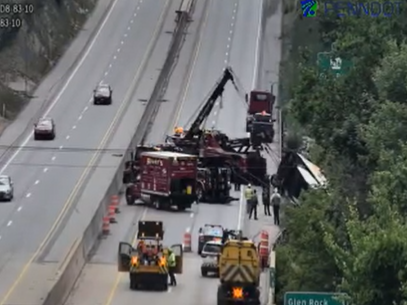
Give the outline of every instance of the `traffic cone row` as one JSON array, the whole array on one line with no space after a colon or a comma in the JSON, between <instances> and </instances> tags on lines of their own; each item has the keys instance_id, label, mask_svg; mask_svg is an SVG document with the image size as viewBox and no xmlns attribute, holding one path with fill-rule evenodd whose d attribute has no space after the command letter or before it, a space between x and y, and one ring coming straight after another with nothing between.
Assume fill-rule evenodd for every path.
<instances>
[{"instance_id":1,"label":"traffic cone row","mask_svg":"<svg viewBox=\"0 0 407 305\"><path fill-rule=\"evenodd\" d=\"M120 213L120 211L119 207L120 203L119 196L115 195L112 195L110 203L108 207L107 216L103 217L102 227L102 231L103 235L107 235L110 234L110 224L118 223L117 222L115 215L119 213Z\"/></svg>"}]
</instances>

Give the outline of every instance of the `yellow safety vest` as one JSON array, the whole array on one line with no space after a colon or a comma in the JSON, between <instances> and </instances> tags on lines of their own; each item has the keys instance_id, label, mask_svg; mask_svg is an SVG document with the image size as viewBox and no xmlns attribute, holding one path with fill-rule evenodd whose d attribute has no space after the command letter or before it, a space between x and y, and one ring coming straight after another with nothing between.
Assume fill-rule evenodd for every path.
<instances>
[{"instance_id":1,"label":"yellow safety vest","mask_svg":"<svg viewBox=\"0 0 407 305\"><path fill-rule=\"evenodd\" d=\"M253 190L250 188L246 188L245 192L245 196L246 200L248 200L252 199L253 195Z\"/></svg>"}]
</instances>

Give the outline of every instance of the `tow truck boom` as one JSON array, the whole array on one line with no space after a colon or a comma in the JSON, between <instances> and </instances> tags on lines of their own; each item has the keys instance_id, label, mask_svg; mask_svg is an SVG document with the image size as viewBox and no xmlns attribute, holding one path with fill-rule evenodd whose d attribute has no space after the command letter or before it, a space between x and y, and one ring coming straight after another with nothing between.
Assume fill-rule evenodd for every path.
<instances>
[{"instance_id":1,"label":"tow truck boom","mask_svg":"<svg viewBox=\"0 0 407 305\"><path fill-rule=\"evenodd\" d=\"M193 140L194 136L200 133L201 126L212 111L216 101L222 94L228 81L231 81L235 87L237 91L239 91L235 83L234 71L230 67L226 67L224 71L222 76L215 86L207 101L204 105L200 111L198 115L185 135L183 139L189 140Z\"/></svg>"}]
</instances>

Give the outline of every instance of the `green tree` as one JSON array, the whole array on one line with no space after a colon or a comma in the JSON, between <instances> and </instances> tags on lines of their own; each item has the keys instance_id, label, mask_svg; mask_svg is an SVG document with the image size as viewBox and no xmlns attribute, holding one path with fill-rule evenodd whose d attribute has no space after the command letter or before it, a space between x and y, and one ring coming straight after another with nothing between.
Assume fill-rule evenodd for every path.
<instances>
[{"instance_id":1,"label":"green tree","mask_svg":"<svg viewBox=\"0 0 407 305\"><path fill-rule=\"evenodd\" d=\"M349 294L353 304L362 305L406 304L407 271L405 267L407 263L407 238L405 233L407 228L403 219L398 212L391 208L391 204L388 199L386 190L381 185L374 189L371 199L375 208L375 214L367 219L361 219L356 208L350 205L346 225L346 230L349 242L345 243L338 241L336 236L331 232L326 231L324 241L343 276L339 289Z\"/></svg>"},{"instance_id":2,"label":"green tree","mask_svg":"<svg viewBox=\"0 0 407 305\"><path fill-rule=\"evenodd\" d=\"M288 234L286 243L277 247L276 254L277 261L276 264L276 286L278 303L282 304L283 296L285 291L333 291L337 282L340 277L339 270L336 270L336 266L334 260L328 252L323 241L323 224L327 222L327 217L333 216L330 210L331 206L331 198L325 191L317 191L306 194L301 200L301 205L298 207L290 207L285 211L286 215L286 230Z\"/></svg>"}]
</instances>

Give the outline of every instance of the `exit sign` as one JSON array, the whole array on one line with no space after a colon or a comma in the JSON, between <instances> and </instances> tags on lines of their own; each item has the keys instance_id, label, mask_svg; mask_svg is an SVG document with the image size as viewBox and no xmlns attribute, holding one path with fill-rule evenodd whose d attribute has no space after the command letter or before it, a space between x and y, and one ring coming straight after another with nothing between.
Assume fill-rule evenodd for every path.
<instances>
[{"instance_id":1,"label":"exit sign","mask_svg":"<svg viewBox=\"0 0 407 305\"><path fill-rule=\"evenodd\" d=\"M287 292L284 296L284 305L345 305L345 302L343 300L345 294L341 293L336 293L314 292Z\"/></svg>"}]
</instances>

